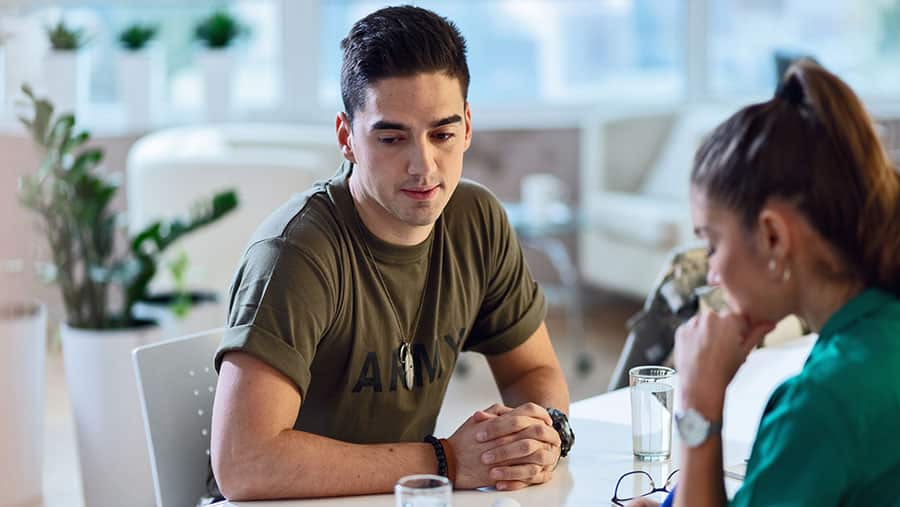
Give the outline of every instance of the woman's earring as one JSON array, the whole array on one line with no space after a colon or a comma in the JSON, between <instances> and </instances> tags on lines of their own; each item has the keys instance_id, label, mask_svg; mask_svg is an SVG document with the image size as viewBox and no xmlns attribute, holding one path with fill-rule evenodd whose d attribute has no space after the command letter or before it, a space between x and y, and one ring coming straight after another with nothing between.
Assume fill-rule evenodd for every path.
<instances>
[{"instance_id":1,"label":"woman's earring","mask_svg":"<svg viewBox=\"0 0 900 507\"><path fill-rule=\"evenodd\" d=\"M781 282L785 283L789 281L791 277L791 272L789 267L785 266L784 270L781 277ZM778 265L773 257L768 263L767 267L770 273L774 274Z\"/></svg>"}]
</instances>

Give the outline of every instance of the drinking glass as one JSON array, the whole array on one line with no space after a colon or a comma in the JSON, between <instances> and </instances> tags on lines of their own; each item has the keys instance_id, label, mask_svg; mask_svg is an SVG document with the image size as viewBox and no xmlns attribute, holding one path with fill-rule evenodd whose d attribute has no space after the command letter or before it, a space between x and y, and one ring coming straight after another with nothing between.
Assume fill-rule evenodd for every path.
<instances>
[{"instance_id":1,"label":"drinking glass","mask_svg":"<svg viewBox=\"0 0 900 507\"><path fill-rule=\"evenodd\" d=\"M398 480L394 488L395 494L396 507L452 507L452 486L448 478L437 475L422 474L418 475L405 476Z\"/></svg>"},{"instance_id":2,"label":"drinking glass","mask_svg":"<svg viewBox=\"0 0 900 507\"><path fill-rule=\"evenodd\" d=\"M638 366L629 370L632 421L633 452L638 459L654 461L668 459L671 454L671 445L674 393L673 383L674 369L662 366Z\"/></svg>"}]
</instances>

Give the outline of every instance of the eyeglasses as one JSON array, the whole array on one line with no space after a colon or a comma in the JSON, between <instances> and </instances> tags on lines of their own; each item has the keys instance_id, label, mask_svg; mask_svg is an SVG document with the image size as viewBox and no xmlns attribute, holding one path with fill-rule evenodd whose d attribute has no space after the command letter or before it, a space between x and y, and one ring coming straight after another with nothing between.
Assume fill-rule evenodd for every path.
<instances>
[{"instance_id":1,"label":"eyeglasses","mask_svg":"<svg viewBox=\"0 0 900 507\"><path fill-rule=\"evenodd\" d=\"M679 470L677 469L672 472L668 476L663 487L657 488L650 474L646 471L638 470L629 472L623 475L618 479L615 490L614 495L611 500L613 504L624 507L624 503L633 499L650 495L659 492L670 492L676 481Z\"/></svg>"}]
</instances>

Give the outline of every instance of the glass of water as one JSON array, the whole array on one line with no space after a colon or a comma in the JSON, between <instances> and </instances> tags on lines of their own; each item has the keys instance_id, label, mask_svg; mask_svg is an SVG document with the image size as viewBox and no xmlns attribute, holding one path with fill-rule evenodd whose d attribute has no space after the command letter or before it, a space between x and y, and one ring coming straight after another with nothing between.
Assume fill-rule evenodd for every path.
<instances>
[{"instance_id":1,"label":"glass of water","mask_svg":"<svg viewBox=\"0 0 900 507\"><path fill-rule=\"evenodd\" d=\"M673 369L661 366L637 366L629 371L632 420L633 452L637 459L655 461L668 459L671 454L672 427L674 398L673 377L675 373Z\"/></svg>"},{"instance_id":2,"label":"glass of water","mask_svg":"<svg viewBox=\"0 0 900 507\"><path fill-rule=\"evenodd\" d=\"M395 507L452 507L452 486L448 478L437 475L422 474L406 476L399 479L395 485Z\"/></svg>"}]
</instances>

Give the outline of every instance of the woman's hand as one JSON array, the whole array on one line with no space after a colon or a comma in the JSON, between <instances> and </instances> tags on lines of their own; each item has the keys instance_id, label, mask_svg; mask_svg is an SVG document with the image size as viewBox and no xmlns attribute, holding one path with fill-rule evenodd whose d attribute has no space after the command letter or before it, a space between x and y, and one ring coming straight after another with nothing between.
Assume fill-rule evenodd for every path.
<instances>
[{"instance_id":1,"label":"woman's hand","mask_svg":"<svg viewBox=\"0 0 900 507\"><path fill-rule=\"evenodd\" d=\"M710 420L720 420L726 388L748 355L775 326L769 322L752 324L742 315L726 312L703 312L685 323L676 331L675 350L675 365L679 375L680 391L685 406L697 410Z\"/></svg>"}]
</instances>

